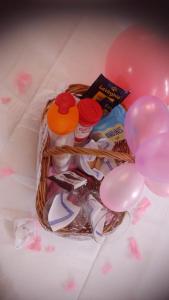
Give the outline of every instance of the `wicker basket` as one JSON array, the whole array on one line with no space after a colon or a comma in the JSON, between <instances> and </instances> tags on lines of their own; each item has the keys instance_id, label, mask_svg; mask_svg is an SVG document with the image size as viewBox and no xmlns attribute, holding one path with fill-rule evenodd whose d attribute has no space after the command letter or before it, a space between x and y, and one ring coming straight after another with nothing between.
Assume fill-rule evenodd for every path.
<instances>
[{"instance_id":1,"label":"wicker basket","mask_svg":"<svg viewBox=\"0 0 169 300\"><path fill-rule=\"evenodd\" d=\"M118 148L116 152L112 151L98 150L86 148L65 146L63 147L49 148L50 140L48 136L43 152L41 164L41 174L40 179L37 190L36 201L36 209L40 224L44 227L43 228L49 231L52 231L50 227L44 219L43 215L46 202L47 188L47 181L48 171L51 161L51 156L64 153L71 153L75 155L85 155L92 154L98 157L104 157L113 158L121 162L130 161L134 161L130 153L126 153L118 152ZM67 226L57 231L56 233L65 236L69 236L71 235L76 236L85 235L87 236L92 234L92 228L90 223L85 224L84 228L79 228L75 218L73 222ZM122 222L125 214L124 212L120 213L115 212L111 212L114 217L112 218L110 223L104 226L104 234L109 233ZM80 84L73 84L68 87L67 92L71 92L73 94L77 97L81 97L88 88L88 86ZM48 109L53 100L49 100L43 112L42 119L44 119Z\"/></svg>"}]
</instances>

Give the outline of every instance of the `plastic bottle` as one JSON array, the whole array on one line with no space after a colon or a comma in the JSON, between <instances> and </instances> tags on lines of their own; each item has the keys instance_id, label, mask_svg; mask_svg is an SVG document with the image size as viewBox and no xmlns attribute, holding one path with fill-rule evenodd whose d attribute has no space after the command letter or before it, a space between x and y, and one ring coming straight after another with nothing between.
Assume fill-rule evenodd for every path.
<instances>
[{"instance_id":1,"label":"plastic bottle","mask_svg":"<svg viewBox=\"0 0 169 300\"><path fill-rule=\"evenodd\" d=\"M94 125L98 123L101 118L103 114L103 111L101 107L96 100L88 98L84 98L86 99L82 99L78 104L79 116L79 123L75 131L75 141L78 145L78 143L84 144L87 139Z\"/></svg>"},{"instance_id":2,"label":"plastic bottle","mask_svg":"<svg viewBox=\"0 0 169 300\"><path fill-rule=\"evenodd\" d=\"M79 118L79 114L75 99L70 93L65 92L58 95L52 103L49 108L47 114L47 121L50 135L51 143L51 147L67 145L74 146L74 131L78 123ZM53 156L53 160L57 171L60 172L64 171L68 169L71 156L70 154L62 154Z\"/></svg>"}]
</instances>

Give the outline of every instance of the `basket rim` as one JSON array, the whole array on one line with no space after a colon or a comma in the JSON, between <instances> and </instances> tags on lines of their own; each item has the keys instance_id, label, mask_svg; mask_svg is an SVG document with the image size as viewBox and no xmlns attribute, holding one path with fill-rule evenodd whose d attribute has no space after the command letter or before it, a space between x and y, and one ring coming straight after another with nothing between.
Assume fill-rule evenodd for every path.
<instances>
[{"instance_id":1,"label":"basket rim","mask_svg":"<svg viewBox=\"0 0 169 300\"><path fill-rule=\"evenodd\" d=\"M47 224L45 222L43 216L43 211L45 206L47 193L47 176L49 167L51 163L51 159L52 155L60 154L61 153L65 153L64 151L75 151L77 155L77 150L84 152L79 154L89 155L87 154L91 153L91 149L89 149L85 150L90 152L85 153L84 147L78 147L79 149L76 147L71 147L67 145L63 147L55 147L54 149L49 147L50 140L48 134L48 138L44 147L43 152L41 164L41 174L40 179L38 185L36 196L36 210L39 222L44 229L55 233L67 236L71 235L71 231L70 230L69 225L64 228L57 231L52 231L51 227ZM88 89L88 85L78 84L71 84L66 90L77 96L80 94L78 93L82 94ZM50 99L46 104L42 116L42 123L45 119L45 118L48 108L50 104L55 99ZM125 162L126 158L126 152L124 156L119 152L114 152L115 158L119 159L118 158L120 154L120 160L124 159ZM92 231L87 232L90 228L90 224L88 224L88 230L85 231L81 233L78 233L76 236L83 234L87 236L92 234ZM125 212L118 213L114 212L112 212L120 215L121 217L120 223L117 226L121 224L125 215ZM110 230L108 230L103 233L106 234L112 232L115 227L114 227ZM110 150L108 153L104 151L104 154L109 154L110 156ZM128 160L130 158L131 160L131 156L127 155ZM71 152L65 152L69 154ZM58 152L61 151L63 152Z\"/></svg>"}]
</instances>

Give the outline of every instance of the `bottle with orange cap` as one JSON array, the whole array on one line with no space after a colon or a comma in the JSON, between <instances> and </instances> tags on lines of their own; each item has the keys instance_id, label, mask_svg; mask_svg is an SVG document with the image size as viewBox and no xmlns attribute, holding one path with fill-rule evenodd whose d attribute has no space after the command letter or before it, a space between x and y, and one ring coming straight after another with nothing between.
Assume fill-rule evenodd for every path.
<instances>
[{"instance_id":1,"label":"bottle with orange cap","mask_svg":"<svg viewBox=\"0 0 169 300\"><path fill-rule=\"evenodd\" d=\"M52 147L66 145L74 145L74 131L78 124L79 118L79 114L75 99L69 92L65 92L60 94L59 94L50 106L47 112L47 120L49 132L50 133L51 145ZM59 155L54 155L53 159L55 166L58 172L64 171L68 169L69 164L71 156L70 154L63 154Z\"/></svg>"}]
</instances>

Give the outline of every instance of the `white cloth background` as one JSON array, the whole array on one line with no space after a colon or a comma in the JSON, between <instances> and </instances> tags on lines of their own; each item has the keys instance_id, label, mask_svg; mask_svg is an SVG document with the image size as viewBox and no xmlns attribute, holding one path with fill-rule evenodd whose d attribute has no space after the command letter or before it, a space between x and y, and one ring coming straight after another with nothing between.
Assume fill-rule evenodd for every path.
<instances>
[{"instance_id":1,"label":"white cloth background","mask_svg":"<svg viewBox=\"0 0 169 300\"><path fill-rule=\"evenodd\" d=\"M0 271L0 294L2 300L31 300L55 299L103 300L124 300L163 299L169 293L169 239L168 235L169 225L169 199L160 198L145 190L147 197L151 203L142 218L135 225L131 223L123 235L114 240L105 240L102 244L98 244L91 240L79 242L54 236L38 228L42 238L40 247L41 251L28 249L15 249L13 221L19 218L35 218L35 172L38 130L42 106L42 96L45 90L54 90L60 88L66 83L92 83L100 73L104 71L106 53L116 35L128 25L127 21L87 16L66 15L56 19L40 20L27 24L20 28L11 30L1 42L0 57L0 169L9 168L15 172L9 176L1 174L0 179L0 226L1 230ZM140 261L131 255L128 246L130 236L136 240L141 254Z\"/></svg>"}]
</instances>

